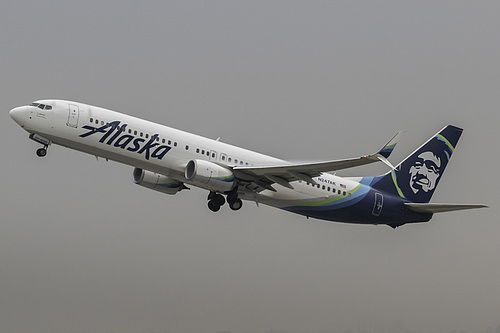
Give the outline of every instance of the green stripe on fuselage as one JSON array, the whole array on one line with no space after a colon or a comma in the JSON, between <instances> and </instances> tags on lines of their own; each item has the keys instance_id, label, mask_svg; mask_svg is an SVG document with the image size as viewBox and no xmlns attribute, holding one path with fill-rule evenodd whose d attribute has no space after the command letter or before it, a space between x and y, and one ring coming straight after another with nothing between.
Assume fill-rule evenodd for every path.
<instances>
[{"instance_id":1,"label":"green stripe on fuselage","mask_svg":"<svg viewBox=\"0 0 500 333\"><path fill-rule=\"evenodd\" d=\"M345 198L348 197L354 193L360 188L361 184L360 183L357 187L350 191L346 192L346 195L340 195L332 198L328 198L323 200L317 201L313 201L299 204L296 206L309 206L307 207L320 206L325 205Z\"/></svg>"}]
</instances>

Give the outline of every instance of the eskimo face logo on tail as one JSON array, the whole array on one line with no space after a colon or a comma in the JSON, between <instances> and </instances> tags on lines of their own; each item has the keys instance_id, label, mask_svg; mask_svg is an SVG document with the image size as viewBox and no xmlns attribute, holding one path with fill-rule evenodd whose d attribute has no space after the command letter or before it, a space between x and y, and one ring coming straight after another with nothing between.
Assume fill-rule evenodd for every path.
<instances>
[{"instance_id":1,"label":"eskimo face logo on tail","mask_svg":"<svg viewBox=\"0 0 500 333\"><path fill-rule=\"evenodd\" d=\"M409 185L414 194L416 194L420 191L428 192L433 190L436 186L440 173L441 159L429 150L418 155L414 163L409 170L410 179L409 181Z\"/></svg>"},{"instance_id":2,"label":"eskimo face logo on tail","mask_svg":"<svg viewBox=\"0 0 500 333\"><path fill-rule=\"evenodd\" d=\"M412 202L421 203L429 202L443 175L445 169L448 164L462 133L462 129L452 125L448 125L435 135L409 156L394 169L390 172L382 176L373 178L373 188L379 191L386 192Z\"/></svg>"},{"instance_id":3,"label":"eskimo face logo on tail","mask_svg":"<svg viewBox=\"0 0 500 333\"><path fill-rule=\"evenodd\" d=\"M151 158L155 158L161 160L172 147L165 145L161 145L157 142L158 138L158 134L153 134L147 143L146 139L125 133L126 131L127 124L120 125L120 121L115 121L100 127L95 127L88 125L83 126L83 128L89 131L80 135L80 137L85 138L95 134L98 135L102 135L98 142L111 146L112 145L115 147L140 154L143 154L147 161Z\"/></svg>"},{"instance_id":4,"label":"eskimo face logo on tail","mask_svg":"<svg viewBox=\"0 0 500 333\"><path fill-rule=\"evenodd\" d=\"M435 137L401 164L400 168L395 171L395 183L399 184L402 196L415 202L429 202L451 156L452 152L448 145L437 137Z\"/></svg>"}]
</instances>

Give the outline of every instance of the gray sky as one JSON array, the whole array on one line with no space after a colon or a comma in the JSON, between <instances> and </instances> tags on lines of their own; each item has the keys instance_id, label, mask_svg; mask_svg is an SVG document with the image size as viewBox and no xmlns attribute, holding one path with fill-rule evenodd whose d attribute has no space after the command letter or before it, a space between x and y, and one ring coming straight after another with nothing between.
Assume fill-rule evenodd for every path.
<instances>
[{"instance_id":1,"label":"gray sky","mask_svg":"<svg viewBox=\"0 0 500 333\"><path fill-rule=\"evenodd\" d=\"M1 1L0 6L0 59L2 188L0 206L0 332L78 333L201 332L261 333L283 331L290 333L357 332L450 332L454 330L485 332L500 326L500 223L498 219L498 164L500 84L500 3L496 1L417 1L268 2L192 1L168 2L112 1ZM395 164L448 123L466 128L433 202L489 203L490 209L436 215L430 223L392 228L320 222L247 202L237 214L226 208L215 214L206 209L206 191L193 189L170 197L133 185L131 168L53 145L44 159L35 157L36 144L8 116L9 109L42 98L63 98L101 106L241 146L290 160L315 160L344 158L374 152L398 130L408 130L391 159ZM383 165L349 170L348 175L374 175L387 171Z\"/></svg>"}]
</instances>

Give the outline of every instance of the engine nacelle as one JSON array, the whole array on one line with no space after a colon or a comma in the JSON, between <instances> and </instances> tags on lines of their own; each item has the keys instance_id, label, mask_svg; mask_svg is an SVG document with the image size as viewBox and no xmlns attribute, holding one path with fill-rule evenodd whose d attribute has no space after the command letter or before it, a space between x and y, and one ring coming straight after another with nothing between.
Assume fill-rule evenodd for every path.
<instances>
[{"instance_id":1,"label":"engine nacelle","mask_svg":"<svg viewBox=\"0 0 500 333\"><path fill-rule=\"evenodd\" d=\"M185 188L183 183L169 177L149 171L144 170L139 168L134 168L133 174L133 178L134 182L139 185L157 191L168 194L173 195Z\"/></svg>"},{"instance_id":2,"label":"engine nacelle","mask_svg":"<svg viewBox=\"0 0 500 333\"><path fill-rule=\"evenodd\" d=\"M188 162L188 163L185 169L185 178L189 180L193 185L213 191L224 193L229 191L235 186L234 176L231 170L214 163L208 161L195 159Z\"/></svg>"}]
</instances>

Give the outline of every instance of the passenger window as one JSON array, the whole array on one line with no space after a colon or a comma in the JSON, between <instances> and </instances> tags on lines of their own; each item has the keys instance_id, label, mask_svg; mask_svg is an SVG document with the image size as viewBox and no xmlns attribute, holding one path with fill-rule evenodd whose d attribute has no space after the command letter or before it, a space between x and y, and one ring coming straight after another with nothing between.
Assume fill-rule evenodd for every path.
<instances>
[{"instance_id":1,"label":"passenger window","mask_svg":"<svg viewBox=\"0 0 500 333\"><path fill-rule=\"evenodd\" d=\"M205 153L204 149L203 151L202 149L201 154L204 155Z\"/></svg>"},{"instance_id":2,"label":"passenger window","mask_svg":"<svg viewBox=\"0 0 500 333\"><path fill-rule=\"evenodd\" d=\"M199 153L200 151L200 149L198 147L196 150L196 153Z\"/></svg>"},{"instance_id":3,"label":"passenger window","mask_svg":"<svg viewBox=\"0 0 500 333\"><path fill-rule=\"evenodd\" d=\"M163 143L165 143L165 139L163 137L162 142Z\"/></svg>"},{"instance_id":4,"label":"passenger window","mask_svg":"<svg viewBox=\"0 0 500 333\"><path fill-rule=\"evenodd\" d=\"M186 150L189 150L189 146L187 144L185 147Z\"/></svg>"},{"instance_id":5,"label":"passenger window","mask_svg":"<svg viewBox=\"0 0 500 333\"><path fill-rule=\"evenodd\" d=\"M99 124L99 122L96 118L95 123L98 124Z\"/></svg>"},{"instance_id":6,"label":"passenger window","mask_svg":"<svg viewBox=\"0 0 500 333\"><path fill-rule=\"evenodd\" d=\"M216 154L214 153L212 153L212 158L215 158L216 156Z\"/></svg>"},{"instance_id":7,"label":"passenger window","mask_svg":"<svg viewBox=\"0 0 500 333\"><path fill-rule=\"evenodd\" d=\"M140 137L143 137L143 132L140 132Z\"/></svg>"},{"instance_id":8,"label":"passenger window","mask_svg":"<svg viewBox=\"0 0 500 333\"><path fill-rule=\"evenodd\" d=\"M230 156L228 159L228 162L231 162L232 160L232 158Z\"/></svg>"},{"instance_id":9,"label":"passenger window","mask_svg":"<svg viewBox=\"0 0 500 333\"><path fill-rule=\"evenodd\" d=\"M90 118L90 122L93 123L93 118Z\"/></svg>"},{"instance_id":10,"label":"passenger window","mask_svg":"<svg viewBox=\"0 0 500 333\"><path fill-rule=\"evenodd\" d=\"M325 185L322 185L322 189L325 190Z\"/></svg>"},{"instance_id":11,"label":"passenger window","mask_svg":"<svg viewBox=\"0 0 500 333\"><path fill-rule=\"evenodd\" d=\"M137 131L135 129L134 134L135 135L137 135Z\"/></svg>"},{"instance_id":12,"label":"passenger window","mask_svg":"<svg viewBox=\"0 0 500 333\"><path fill-rule=\"evenodd\" d=\"M149 138L149 135L147 134L144 135L146 136L144 137Z\"/></svg>"},{"instance_id":13,"label":"passenger window","mask_svg":"<svg viewBox=\"0 0 500 333\"><path fill-rule=\"evenodd\" d=\"M174 147L177 147L177 142L174 142Z\"/></svg>"}]
</instances>

